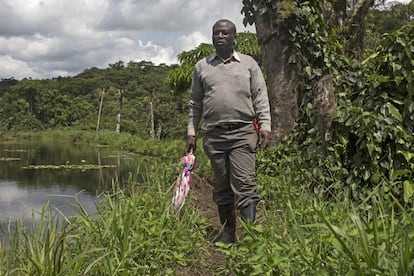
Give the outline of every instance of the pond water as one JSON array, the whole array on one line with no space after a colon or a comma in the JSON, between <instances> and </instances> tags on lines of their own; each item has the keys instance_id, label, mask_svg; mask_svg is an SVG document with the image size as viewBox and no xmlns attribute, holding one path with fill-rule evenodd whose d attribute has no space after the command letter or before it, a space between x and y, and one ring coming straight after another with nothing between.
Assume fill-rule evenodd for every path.
<instances>
[{"instance_id":1,"label":"pond water","mask_svg":"<svg viewBox=\"0 0 414 276\"><path fill-rule=\"evenodd\" d=\"M113 182L123 186L130 173L134 174L144 164L143 159L138 156L118 153L107 148L53 141L28 141L15 143L0 143L0 223L4 226L10 222L20 219L24 221L31 220L33 215L37 216L48 201L53 209L58 209L67 216L73 216L76 212L72 205L78 200L90 215L96 211L95 204L100 193L111 189Z\"/></svg>"}]
</instances>

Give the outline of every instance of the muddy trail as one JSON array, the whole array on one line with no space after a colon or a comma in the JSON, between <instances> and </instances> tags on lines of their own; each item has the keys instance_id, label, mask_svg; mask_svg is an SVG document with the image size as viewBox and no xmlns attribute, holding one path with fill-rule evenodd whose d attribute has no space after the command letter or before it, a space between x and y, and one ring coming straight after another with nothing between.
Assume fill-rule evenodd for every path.
<instances>
[{"instance_id":1,"label":"muddy trail","mask_svg":"<svg viewBox=\"0 0 414 276\"><path fill-rule=\"evenodd\" d=\"M210 240L208 251L208 253L196 262L196 266L194 267L183 268L179 275L193 276L198 275L214 275L218 268L226 266L226 258L223 253L218 250L213 241L213 236L217 234L221 226L216 205L212 199L212 187L208 181L196 175L193 175L194 184L191 193L191 204L200 210L203 217L209 221L212 227L210 237L205 238ZM236 212L237 219L236 236L240 236L241 232L241 228L239 220L239 212ZM260 211L258 205L258 220L262 220L259 213Z\"/></svg>"},{"instance_id":2,"label":"muddy trail","mask_svg":"<svg viewBox=\"0 0 414 276\"><path fill-rule=\"evenodd\" d=\"M206 239L210 240L208 250L208 254L203 255L201 259L197 260L195 267L191 267L183 268L180 274L192 276L199 275L214 275L214 273L219 267L223 267L226 263L225 256L218 250L213 241L214 237L221 226L216 206L212 199L212 187L208 181L194 174L193 177L194 184L191 193L191 204L200 210L202 216L210 222L212 227L210 235Z\"/></svg>"}]
</instances>

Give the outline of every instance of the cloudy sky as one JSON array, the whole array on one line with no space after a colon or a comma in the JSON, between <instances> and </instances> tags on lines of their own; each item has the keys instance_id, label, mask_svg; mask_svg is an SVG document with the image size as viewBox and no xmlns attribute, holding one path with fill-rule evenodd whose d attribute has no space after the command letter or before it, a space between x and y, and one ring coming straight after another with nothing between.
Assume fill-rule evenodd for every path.
<instances>
[{"instance_id":1,"label":"cloudy sky","mask_svg":"<svg viewBox=\"0 0 414 276\"><path fill-rule=\"evenodd\" d=\"M155 64L164 63L168 64L177 63L176 57L179 52L192 49L203 42L211 43L211 26L219 18L228 18L234 21L239 31L254 31L254 27L245 28L242 23L242 0L75 0L0 0L0 79L11 78L19 79L26 78L40 79L75 75L90 67L106 68L110 63L147 60Z\"/></svg>"},{"instance_id":2,"label":"cloudy sky","mask_svg":"<svg viewBox=\"0 0 414 276\"><path fill-rule=\"evenodd\" d=\"M203 42L211 43L211 26L218 18L229 18L235 23L239 31L255 32L253 26L243 27L241 11L242 0L0 0L0 79L13 78L18 79L27 78L40 79L75 75L90 67L106 68L110 63L148 60L156 64L164 63L168 64L177 63L176 56L182 51L192 49Z\"/></svg>"}]
</instances>

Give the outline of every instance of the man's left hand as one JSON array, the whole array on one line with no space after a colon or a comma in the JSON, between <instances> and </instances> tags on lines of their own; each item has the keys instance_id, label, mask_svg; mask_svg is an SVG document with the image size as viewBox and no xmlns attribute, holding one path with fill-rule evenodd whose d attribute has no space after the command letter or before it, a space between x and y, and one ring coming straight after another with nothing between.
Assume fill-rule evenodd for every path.
<instances>
[{"instance_id":1,"label":"man's left hand","mask_svg":"<svg viewBox=\"0 0 414 276\"><path fill-rule=\"evenodd\" d=\"M264 130L260 130L259 135L259 146L264 149L268 148L270 144L271 140L271 132Z\"/></svg>"}]
</instances>

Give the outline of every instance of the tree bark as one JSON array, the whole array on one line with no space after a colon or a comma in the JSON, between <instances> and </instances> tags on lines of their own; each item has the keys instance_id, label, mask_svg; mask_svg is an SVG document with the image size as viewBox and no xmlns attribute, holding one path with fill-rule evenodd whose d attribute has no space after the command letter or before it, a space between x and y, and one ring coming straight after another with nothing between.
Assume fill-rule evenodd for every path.
<instances>
[{"instance_id":1,"label":"tree bark","mask_svg":"<svg viewBox=\"0 0 414 276\"><path fill-rule=\"evenodd\" d=\"M314 89L316 96L317 117L319 126L320 134L321 141L325 144L326 138L326 131L330 128L333 118L335 109L336 101L335 103L334 87L333 80L331 75L326 75L314 84Z\"/></svg>"},{"instance_id":2,"label":"tree bark","mask_svg":"<svg viewBox=\"0 0 414 276\"><path fill-rule=\"evenodd\" d=\"M347 14L347 0L335 0L330 2L333 8L333 12L329 17L333 18L330 23L335 26L339 26L342 27L342 26L346 20Z\"/></svg>"},{"instance_id":3,"label":"tree bark","mask_svg":"<svg viewBox=\"0 0 414 276\"><path fill-rule=\"evenodd\" d=\"M151 138L155 138L155 127L154 116L153 99L154 91L151 92L149 96L149 113L150 119L149 117L150 123L150 136Z\"/></svg>"},{"instance_id":4,"label":"tree bark","mask_svg":"<svg viewBox=\"0 0 414 276\"><path fill-rule=\"evenodd\" d=\"M158 128L156 135L156 137L159 141L161 139L162 127L163 126L159 125Z\"/></svg>"},{"instance_id":5,"label":"tree bark","mask_svg":"<svg viewBox=\"0 0 414 276\"><path fill-rule=\"evenodd\" d=\"M97 124L96 128L96 132L98 132L100 128L100 122L102 110L103 103L104 93L105 95L105 90L103 87L100 101L100 104L98 114Z\"/></svg>"},{"instance_id":6,"label":"tree bark","mask_svg":"<svg viewBox=\"0 0 414 276\"><path fill-rule=\"evenodd\" d=\"M273 25L274 15L269 13L262 15L256 17L256 31L259 45L262 51L263 63L265 68L266 80L271 108L272 128L272 143L278 143L288 134L292 131L295 122L298 116L298 97L297 92L292 88L293 66L288 61L290 56L284 51L285 45L282 39L288 37L288 28L281 27L280 24Z\"/></svg>"},{"instance_id":7,"label":"tree bark","mask_svg":"<svg viewBox=\"0 0 414 276\"><path fill-rule=\"evenodd\" d=\"M116 119L116 132L119 133L120 133L120 126L121 118L121 114L123 99L123 90L121 89L119 89L118 107L118 111Z\"/></svg>"},{"instance_id":8,"label":"tree bark","mask_svg":"<svg viewBox=\"0 0 414 276\"><path fill-rule=\"evenodd\" d=\"M357 4L348 24L349 25L348 36L349 41L348 43L348 47L347 51L350 55L358 58L363 54L365 47L364 40L365 42L366 28L366 18L368 13L370 9L374 4L376 0L359 0Z\"/></svg>"}]
</instances>

